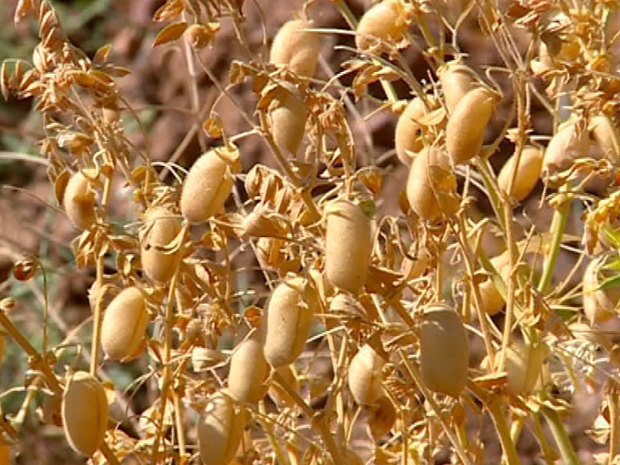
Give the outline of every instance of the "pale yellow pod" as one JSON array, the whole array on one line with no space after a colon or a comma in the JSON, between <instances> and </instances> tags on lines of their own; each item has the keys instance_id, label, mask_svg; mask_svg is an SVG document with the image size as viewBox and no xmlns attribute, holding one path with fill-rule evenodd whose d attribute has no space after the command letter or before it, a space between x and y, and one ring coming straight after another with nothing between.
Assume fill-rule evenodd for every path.
<instances>
[{"instance_id":1,"label":"pale yellow pod","mask_svg":"<svg viewBox=\"0 0 620 465\"><path fill-rule=\"evenodd\" d=\"M539 179L542 170L543 156L543 152L540 148L533 146L527 146L523 148L520 158L515 180L509 195L520 201L526 198L534 188ZM513 154L507 161L502 168L497 178L499 187L507 194L509 187L515 169L516 159L516 154Z\"/></svg>"},{"instance_id":2,"label":"pale yellow pod","mask_svg":"<svg viewBox=\"0 0 620 465\"><path fill-rule=\"evenodd\" d=\"M236 147L220 147L211 150L202 155L194 164L186 177L181 194L180 205L182 216L192 223L202 223L212 216L222 211L225 203L231 192L234 182L234 174L240 171L239 153Z\"/></svg>"},{"instance_id":3,"label":"pale yellow pod","mask_svg":"<svg viewBox=\"0 0 620 465\"><path fill-rule=\"evenodd\" d=\"M76 372L68 380L64 390L61 409L61 414L64 433L70 446L76 451L91 457L100 447L104 439L108 421L108 405L104 387L96 378L85 372Z\"/></svg>"},{"instance_id":4,"label":"pale yellow pod","mask_svg":"<svg viewBox=\"0 0 620 465\"><path fill-rule=\"evenodd\" d=\"M395 130L395 148L398 159L404 164L409 166L417 153L422 150L424 145L423 134L423 128L419 121L426 113L426 109L423 101L418 97L414 97L409 103L404 111L399 118Z\"/></svg>"},{"instance_id":5,"label":"pale yellow pod","mask_svg":"<svg viewBox=\"0 0 620 465\"><path fill-rule=\"evenodd\" d=\"M289 364L295 361L304 348L310 329L314 314L318 307L318 297L315 290L309 285L306 279L299 277L295 277L286 280L279 284L272 293L267 310L266 329L264 349L264 354L267 361L274 368Z\"/></svg>"},{"instance_id":6,"label":"pale yellow pod","mask_svg":"<svg viewBox=\"0 0 620 465\"><path fill-rule=\"evenodd\" d=\"M591 119L589 127L592 136L603 152L605 157L612 162L618 162L620 159L620 135L618 130L607 116L603 115L597 115Z\"/></svg>"},{"instance_id":7,"label":"pale yellow pod","mask_svg":"<svg viewBox=\"0 0 620 465\"><path fill-rule=\"evenodd\" d=\"M482 302L481 302L483 310L490 315L496 315L504 306L505 301L503 297L497 289L492 279L489 277L479 285L479 289ZM510 256L508 250L503 253L490 259L491 264L500 275L505 282L509 279L510 265Z\"/></svg>"},{"instance_id":8,"label":"pale yellow pod","mask_svg":"<svg viewBox=\"0 0 620 465\"><path fill-rule=\"evenodd\" d=\"M326 206L325 213L327 220L327 226L325 248L325 270L328 281L335 287L357 294L364 284L370 260L370 255L372 248L372 240L371 221L360 207L349 200L341 199L331 202Z\"/></svg>"},{"instance_id":9,"label":"pale yellow pod","mask_svg":"<svg viewBox=\"0 0 620 465\"><path fill-rule=\"evenodd\" d=\"M460 316L454 309L444 304L436 304L424 310L420 331L420 362L422 379L426 387L433 391L450 395L454 397L458 397L466 385L469 359L469 348L466 331Z\"/></svg>"},{"instance_id":10,"label":"pale yellow pod","mask_svg":"<svg viewBox=\"0 0 620 465\"><path fill-rule=\"evenodd\" d=\"M240 445L246 423L245 411L240 411L234 404L233 400L226 391L218 391L210 397L198 425L197 429L199 452L203 465L227 465L232 461Z\"/></svg>"},{"instance_id":11,"label":"pale yellow pod","mask_svg":"<svg viewBox=\"0 0 620 465\"><path fill-rule=\"evenodd\" d=\"M264 355L264 347L263 336L259 331L255 331L238 345L231 357L229 374L228 379L228 388L232 397L236 400L242 402L256 402L262 399L266 394L268 387L265 381L269 373L269 367Z\"/></svg>"},{"instance_id":12,"label":"pale yellow pod","mask_svg":"<svg viewBox=\"0 0 620 465\"><path fill-rule=\"evenodd\" d=\"M406 188L407 199L412 210L420 217L429 221L435 221L443 215L450 215L458 209L458 200L456 196L456 189L457 183L456 178L452 172L448 156L438 148L432 147L425 147L415 158L411 166Z\"/></svg>"},{"instance_id":13,"label":"pale yellow pod","mask_svg":"<svg viewBox=\"0 0 620 465\"><path fill-rule=\"evenodd\" d=\"M285 85L283 91L279 97L274 100L268 113L268 117L274 141L281 151L288 152L294 155L298 151L304 136L307 117L308 117L308 108L298 92L293 86Z\"/></svg>"},{"instance_id":14,"label":"pale yellow pod","mask_svg":"<svg viewBox=\"0 0 620 465\"><path fill-rule=\"evenodd\" d=\"M452 114L455 110L456 106L469 91L481 85L480 80L477 75L472 69L465 65L457 62L449 62L438 68L438 74L443 92L445 102L449 113Z\"/></svg>"},{"instance_id":15,"label":"pale yellow pod","mask_svg":"<svg viewBox=\"0 0 620 465\"><path fill-rule=\"evenodd\" d=\"M498 94L485 87L478 87L466 93L456 105L452 114L448 121L446 129L446 144L447 150L454 164L463 164L479 154L482 146L485 131L499 99Z\"/></svg>"},{"instance_id":16,"label":"pale yellow pod","mask_svg":"<svg viewBox=\"0 0 620 465\"><path fill-rule=\"evenodd\" d=\"M270 52L270 62L274 64L287 66L288 69L301 76L310 77L314 75L321 45L320 35L316 32L312 32L307 29L317 28L313 21L299 20L291 20L284 24L277 33L272 44Z\"/></svg>"},{"instance_id":17,"label":"pale yellow pod","mask_svg":"<svg viewBox=\"0 0 620 465\"><path fill-rule=\"evenodd\" d=\"M181 230L182 224L180 217L164 207L156 207L146 213L144 230L141 235L141 258L142 266L146 275L152 280L156 282L164 283L170 280L178 267L180 260L180 248L171 253L164 249L169 246L177 236Z\"/></svg>"},{"instance_id":18,"label":"pale yellow pod","mask_svg":"<svg viewBox=\"0 0 620 465\"><path fill-rule=\"evenodd\" d=\"M361 18L357 26L355 39L357 48L364 51L377 47L378 50L383 50L387 47L381 45L381 41L392 44L399 42L404 38L407 28L407 13L403 4L400 0L385 0L368 9Z\"/></svg>"},{"instance_id":19,"label":"pale yellow pod","mask_svg":"<svg viewBox=\"0 0 620 465\"><path fill-rule=\"evenodd\" d=\"M357 403L361 405L371 405L379 398L382 393L382 369L386 362L370 345L365 344L352 359L349 366L348 375L348 384L350 392Z\"/></svg>"},{"instance_id":20,"label":"pale yellow pod","mask_svg":"<svg viewBox=\"0 0 620 465\"><path fill-rule=\"evenodd\" d=\"M138 350L145 337L145 333L149 322L149 317L144 296L137 287L129 287L116 296L107 307L104 313L101 329L101 342L103 350L109 359L123 361L131 359Z\"/></svg>"},{"instance_id":21,"label":"pale yellow pod","mask_svg":"<svg viewBox=\"0 0 620 465\"><path fill-rule=\"evenodd\" d=\"M508 392L514 395L524 395L530 393L534 388L538 381L547 352L546 346L542 343L536 345L519 343L508 347L506 357L505 368L508 380L507 387Z\"/></svg>"},{"instance_id":22,"label":"pale yellow pod","mask_svg":"<svg viewBox=\"0 0 620 465\"><path fill-rule=\"evenodd\" d=\"M575 159L582 157L586 157L589 153L588 140L584 131L580 131L573 122L568 122L561 126L551 139L545 151L543 161L542 176L552 175L569 168Z\"/></svg>"},{"instance_id":23,"label":"pale yellow pod","mask_svg":"<svg viewBox=\"0 0 620 465\"><path fill-rule=\"evenodd\" d=\"M615 287L605 290L598 289L602 282L599 278L599 272L604 260L604 256L591 261L587 267L583 275L582 286L583 284L582 296L584 312L590 322L602 323L611 319L616 313L615 308L620 297L620 287Z\"/></svg>"},{"instance_id":24,"label":"pale yellow pod","mask_svg":"<svg viewBox=\"0 0 620 465\"><path fill-rule=\"evenodd\" d=\"M76 172L70 179L66 187L63 197L63 205L67 215L71 222L77 227L83 229L89 229L95 222L95 195L88 179L82 172Z\"/></svg>"}]
</instances>

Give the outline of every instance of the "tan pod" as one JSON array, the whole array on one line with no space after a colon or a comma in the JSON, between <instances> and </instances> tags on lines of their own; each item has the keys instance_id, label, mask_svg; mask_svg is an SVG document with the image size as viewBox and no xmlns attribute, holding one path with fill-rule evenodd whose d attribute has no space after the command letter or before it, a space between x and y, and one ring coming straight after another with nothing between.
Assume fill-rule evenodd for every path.
<instances>
[{"instance_id":1,"label":"tan pod","mask_svg":"<svg viewBox=\"0 0 620 465\"><path fill-rule=\"evenodd\" d=\"M526 198L534 188L540 177L542 170L543 156L543 152L540 148L532 146L525 146L522 151L515 180L509 195L520 201ZM503 192L508 193L509 186L515 169L516 159L516 154L513 154L507 161L502 168L498 176L498 185Z\"/></svg>"},{"instance_id":2,"label":"tan pod","mask_svg":"<svg viewBox=\"0 0 620 465\"><path fill-rule=\"evenodd\" d=\"M579 131L574 123L568 122L561 126L551 139L545 151L543 162L542 176L552 175L569 168L575 159L587 156L589 152L588 139L583 133Z\"/></svg>"},{"instance_id":3,"label":"tan pod","mask_svg":"<svg viewBox=\"0 0 620 465\"><path fill-rule=\"evenodd\" d=\"M278 97L272 101L268 115L273 137L276 144L281 151L296 154L302 142L305 131L306 122L308 115L308 108L295 87L291 85L285 85Z\"/></svg>"},{"instance_id":4,"label":"tan pod","mask_svg":"<svg viewBox=\"0 0 620 465\"><path fill-rule=\"evenodd\" d=\"M409 166L417 153L422 150L424 145L423 134L423 127L419 122L422 117L426 114L426 109L423 101L418 97L414 97L409 103L404 111L399 118L395 130L395 148L398 159L404 164Z\"/></svg>"},{"instance_id":5,"label":"tan pod","mask_svg":"<svg viewBox=\"0 0 620 465\"><path fill-rule=\"evenodd\" d=\"M380 51L385 50L387 47L379 42L385 42L393 45L403 39L407 28L407 13L401 0L385 0L376 4L364 13L357 26L355 39L357 48L364 51L375 47Z\"/></svg>"},{"instance_id":6,"label":"tan pod","mask_svg":"<svg viewBox=\"0 0 620 465\"><path fill-rule=\"evenodd\" d=\"M382 393L382 371L385 361L370 345L365 344L353 358L350 363L348 373L348 384L352 395L356 402L361 405L368 405L372 404L379 398Z\"/></svg>"},{"instance_id":7,"label":"tan pod","mask_svg":"<svg viewBox=\"0 0 620 465\"><path fill-rule=\"evenodd\" d=\"M270 62L274 64L287 66L288 69L301 76L311 77L314 75L321 45L320 34L306 30L316 28L316 26L313 21L298 20L291 20L284 24L277 33L272 44L270 54Z\"/></svg>"},{"instance_id":8,"label":"tan pod","mask_svg":"<svg viewBox=\"0 0 620 465\"><path fill-rule=\"evenodd\" d=\"M108 422L108 405L104 387L96 378L85 372L76 372L68 380L62 398L61 414L64 433L71 447L76 451L91 457L99 448L103 442Z\"/></svg>"},{"instance_id":9,"label":"tan pod","mask_svg":"<svg viewBox=\"0 0 620 465\"><path fill-rule=\"evenodd\" d=\"M589 129L592 137L597 143L606 158L613 163L617 163L620 159L620 135L617 128L614 127L610 119L604 115L597 115L591 119Z\"/></svg>"},{"instance_id":10,"label":"tan pod","mask_svg":"<svg viewBox=\"0 0 620 465\"><path fill-rule=\"evenodd\" d=\"M269 367L264 356L264 350L262 336L259 331L254 331L254 333L240 343L236 348L231 358L228 380L228 388L231 395L235 400L242 402L256 402L262 399L266 394L268 387L265 381L269 373Z\"/></svg>"},{"instance_id":11,"label":"tan pod","mask_svg":"<svg viewBox=\"0 0 620 465\"><path fill-rule=\"evenodd\" d=\"M166 250L161 250L168 247L178 235L181 230L182 224L180 217L167 209L162 207L156 207L145 214L145 228L141 236L141 258L142 266L146 275L153 281L163 283L167 282L171 279L179 264L180 258L180 247L171 254Z\"/></svg>"},{"instance_id":12,"label":"tan pod","mask_svg":"<svg viewBox=\"0 0 620 465\"><path fill-rule=\"evenodd\" d=\"M479 285L479 289L481 297L483 310L490 315L496 315L504 306L505 300L497 289L491 277L489 277ZM509 279L510 268L509 263L510 258L508 250L507 251L499 255L490 259L490 262L505 282Z\"/></svg>"},{"instance_id":13,"label":"tan pod","mask_svg":"<svg viewBox=\"0 0 620 465\"><path fill-rule=\"evenodd\" d=\"M211 150L202 155L194 164L190 170L184 182L180 202L181 214L191 223L202 223L212 216L222 211L225 203L231 192L234 182L234 174L240 170L239 153L236 148L219 147Z\"/></svg>"},{"instance_id":14,"label":"tan pod","mask_svg":"<svg viewBox=\"0 0 620 465\"><path fill-rule=\"evenodd\" d=\"M101 329L101 343L104 352L109 359L123 361L129 360L136 354L145 338L145 334L149 321L149 317L144 296L137 287L129 287L116 296L107 307L104 314Z\"/></svg>"},{"instance_id":15,"label":"tan pod","mask_svg":"<svg viewBox=\"0 0 620 465\"><path fill-rule=\"evenodd\" d=\"M71 222L77 227L83 229L89 229L95 222L95 196L89 181L81 172L76 172L70 179L65 189L63 197L63 205L67 215Z\"/></svg>"},{"instance_id":16,"label":"tan pod","mask_svg":"<svg viewBox=\"0 0 620 465\"><path fill-rule=\"evenodd\" d=\"M232 461L240 445L246 423L244 411L238 411L231 397L224 391L218 391L211 396L207 404L197 429L199 452L203 465L227 465Z\"/></svg>"},{"instance_id":17,"label":"tan pod","mask_svg":"<svg viewBox=\"0 0 620 465\"><path fill-rule=\"evenodd\" d=\"M457 105L469 91L481 85L479 78L473 70L466 65L454 62L449 62L438 68L438 74L442 88L447 109L450 114L453 113Z\"/></svg>"},{"instance_id":18,"label":"tan pod","mask_svg":"<svg viewBox=\"0 0 620 465\"><path fill-rule=\"evenodd\" d=\"M358 205L348 200L340 199L328 204L325 209L325 213L327 220L327 225L325 251L325 270L328 281L335 287L357 294L364 284L370 260L370 255L372 247L371 221Z\"/></svg>"},{"instance_id":19,"label":"tan pod","mask_svg":"<svg viewBox=\"0 0 620 465\"><path fill-rule=\"evenodd\" d=\"M484 87L478 87L468 92L456 105L453 112L448 121L446 129L446 144L447 150L454 164L460 164L465 163L480 153L486 128L489 122L499 98L497 93Z\"/></svg>"},{"instance_id":20,"label":"tan pod","mask_svg":"<svg viewBox=\"0 0 620 465\"><path fill-rule=\"evenodd\" d=\"M450 395L454 397L458 397L466 385L469 356L469 349L466 331L460 316L454 309L444 304L436 304L426 309L423 314L420 332L420 362L422 379L426 387L433 391Z\"/></svg>"},{"instance_id":21,"label":"tan pod","mask_svg":"<svg viewBox=\"0 0 620 465\"><path fill-rule=\"evenodd\" d=\"M275 368L294 362L303 350L309 333L313 317L318 305L318 297L315 290L309 285L306 279L299 277L295 277L284 281L276 287L270 298L267 310L267 320L264 350L265 358L270 365Z\"/></svg>"},{"instance_id":22,"label":"tan pod","mask_svg":"<svg viewBox=\"0 0 620 465\"><path fill-rule=\"evenodd\" d=\"M544 344L539 344L535 347L531 344L519 343L507 348L505 368L508 377L507 390L514 395L524 395L530 393L534 388L540 376L544 360L546 356L546 348Z\"/></svg>"},{"instance_id":23,"label":"tan pod","mask_svg":"<svg viewBox=\"0 0 620 465\"><path fill-rule=\"evenodd\" d=\"M616 287L606 290L602 290L598 289L602 281L599 278L599 270L603 263L603 256L590 262L583 275L582 285L583 285L582 295L584 312L586 316L591 323L602 323L611 319L616 313L615 308L620 296L620 288Z\"/></svg>"},{"instance_id":24,"label":"tan pod","mask_svg":"<svg viewBox=\"0 0 620 465\"><path fill-rule=\"evenodd\" d=\"M455 195L457 183L456 178L452 173L448 157L445 153L434 147L427 147L415 157L411 166L406 188L407 199L412 210L423 219L430 221L435 221L443 215L450 215L458 209L458 201Z\"/></svg>"}]
</instances>

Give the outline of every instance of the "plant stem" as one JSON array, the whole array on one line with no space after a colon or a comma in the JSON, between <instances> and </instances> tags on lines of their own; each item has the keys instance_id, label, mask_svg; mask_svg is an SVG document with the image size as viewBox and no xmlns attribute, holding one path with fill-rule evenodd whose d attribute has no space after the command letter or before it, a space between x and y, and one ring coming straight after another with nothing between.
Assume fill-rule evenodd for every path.
<instances>
[{"instance_id":1,"label":"plant stem","mask_svg":"<svg viewBox=\"0 0 620 465\"><path fill-rule=\"evenodd\" d=\"M520 465L521 462L516 451L515 445L511 437L510 430L503 412L501 398L495 394L489 395L484 391L472 382L468 382L467 386L485 405L495 426L496 431L499 437L505 459L509 465Z\"/></svg>"},{"instance_id":2,"label":"plant stem","mask_svg":"<svg viewBox=\"0 0 620 465\"><path fill-rule=\"evenodd\" d=\"M560 452L562 459L562 463L565 465L579 465L579 461L566 431L558 414L554 410L547 408L543 408L541 411L548 423Z\"/></svg>"},{"instance_id":3,"label":"plant stem","mask_svg":"<svg viewBox=\"0 0 620 465\"><path fill-rule=\"evenodd\" d=\"M99 253L96 264L96 293L94 314L93 333L91 352L90 373L93 376L97 377L97 370L99 355L99 347L101 335L102 305L104 299L100 297L103 286L104 260L104 253Z\"/></svg>"},{"instance_id":4,"label":"plant stem","mask_svg":"<svg viewBox=\"0 0 620 465\"><path fill-rule=\"evenodd\" d=\"M537 288L544 295L551 281L556 262L567 222L568 216L570 212L572 203L572 195L565 193L566 197L560 207L554 213L550 230L553 231L553 237L551 245L543 267L543 273ZM562 187L559 192L567 192L566 186Z\"/></svg>"},{"instance_id":5,"label":"plant stem","mask_svg":"<svg viewBox=\"0 0 620 465\"><path fill-rule=\"evenodd\" d=\"M327 449L332 457L335 465L346 465L334 440L334 436L330 430L326 421L327 417L316 412L302 399L298 392L293 389L279 373L275 372L273 378L287 393L302 410L307 417L311 420L313 425L317 427Z\"/></svg>"}]
</instances>

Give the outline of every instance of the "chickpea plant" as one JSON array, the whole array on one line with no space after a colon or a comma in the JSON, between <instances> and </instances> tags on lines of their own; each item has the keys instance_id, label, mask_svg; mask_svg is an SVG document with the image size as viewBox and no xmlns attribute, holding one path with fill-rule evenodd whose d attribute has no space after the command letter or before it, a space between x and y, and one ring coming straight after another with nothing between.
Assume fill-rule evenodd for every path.
<instances>
[{"instance_id":1,"label":"chickpea plant","mask_svg":"<svg viewBox=\"0 0 620 465\"><path fill-rule=\"evenodd\" d=\"M42 396L27 395L21 412L42 397L43 422L62 427L68 445L97 464L321 464L528 463L518 445L527 431L544 463L583 464L583 453L569 434L567 416L579 408L578 396L587 393L598 403L587 430L595 445L587 463L612 464L620 460L618 389L620 362L618 292L620 256L618 165L620 158L620 20L617 1L438 1L385 0L373 2L358 19L346 0L307 1L271 39L271 50L243 61L230 57L228 82L221 82L204 63L223 23L231 23L241 45L251 50L244 31L248 3L241 0L165 0L153 20L164 24L153 42L155 47L179 47L185 53L191 78L202 69L220 95L232 100L251 130L231 135L217 113L217 104L194 101L190 109L209 141L200 157L184 170L174 163L156 163L128 140L121 123L136 116L116 83L131 70L114 65L105 46L90 58L67 39L50 0L19 0L14 21L30 16L38 22L40 40L30 61L8 59L2 64L0 85L4 98L33 99L46 129L39 144L60 207L77 230L72 247L78 269L94 268L97 277L91 288L92 332L69 367L57 361L67 347L36 347L12 323L19 300L7 295L0 302L0 327L29 357L28 389ZM370 119L382 111L395 125L393 151L382 157L360 157L350 125L352 118ZM460 49L458 37L466 24L493 46L501 64L480 64L475 50ZM123 393L103 374L106 363L139 360L143 372ZM110 198L119 178L128 186L134 219L120 228L111 220ZM18 448L24 416L10 411L0 425L2 458ZM277 169L244 163L243 141L258 136ZM355 45L339 47L350 58L317 70L328 35ZM336 10L348 28L329 29L320 23L319 8ZM146 410L135 413L131 393L144 384L154 399ZM43 269L35 259L15 265L14 278L26 281ZM245 108L230 90L249 82L256 106ZM482 422L491 423L501 457L480 439ZM412 72L404 56L409 47L421 51L425 69ZM529 221L524 204L549 212L553 220L544 224ZM537 134L533 122L534 106L542 108L551 133ZM398 199L386 198L398 170L405 171ZM257 266L252 274L239 259L251 256ZM112 416L112 404L124 406L124 417ZM485 202L491 214L480 214L478 203ZM400 209L386 210L389 199Z\"/></svg>"}]
</instances>

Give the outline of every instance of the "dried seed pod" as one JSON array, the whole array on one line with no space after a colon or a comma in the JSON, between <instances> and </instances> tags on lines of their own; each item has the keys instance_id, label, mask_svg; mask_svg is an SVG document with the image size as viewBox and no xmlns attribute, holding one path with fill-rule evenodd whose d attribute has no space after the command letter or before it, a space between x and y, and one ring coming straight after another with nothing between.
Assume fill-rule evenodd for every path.
<instances>
[{"instance_id":1,"label":"dried seed pod","mask_svg":"<svg viewBox=\"0 0 620 465\"><path fill-rule=\"evenodd\" d=\"M395 424L397 417L396 411L392 402L387 396L382 396L374 403L376 404L369 415L368 422L368 429L371 436L377 441L387 434Z\"/></svg>"},{"instance_id":2,"label":"dried seed pod","mask_svg":"<svg viewBox=\"0 0 620 465\"><path fill-rule=\"evenodd\" d=\"M367 274L372 246L371 221L358 205L348 200L339 199L326 206L325 213L327 220L327 225L325 249L325 267L327 279L335 287L357 294L363 285Z\"/></svg>"},{"instance_id":3,"label":"dried seed pod","mask_svg":"<svg viewBox=\"0 0 620 465\"><path fill-rule=\"evenodd\" d=\"M570 121L559 127L557 132L551 139L545 151L542 172L543 179L549 175L552 175L569 168L575 159L587 156L588 152L588 139L583 131L580 130L574 122Z\"/></svg>"},{"instance_id":4,"label":"dried seed pod","mask_svg":"<svg viewBox=\"0 0 620 465\"><path fill-rule=\"evenodd\" d=\"M288 69L301 76L311 77L314 75L321 45L320 35L315 32L307 31L316 27L313 21L297 20L291 20L284 24L275 36L270 53L270 63L281 65L286 65Z\"/></svg>"},{"instance_id":5,"label":"dried seed pod","mask_svg":"<svg viewBox=\"0 0 620 465\"><path fill-rule=\"evenodd\" d=\"M497 289L492 279L489 277L479 285L479 289L481 297L483 310L490 315L496 315L504 306L504 299ZM508 251L490 259L491 264L500 275L505 282L508 279L510 270L509 264L510 256Z\"/></svg>"},{"instance_id":6,"label":"dried seed pod","mask_svg":"<svg viewBox=\"0 0 620 465\"><path fill-rule=\"evenodd\" d=\"M77 172L70 179L66 187L63 198L63 205L67 215L71 222L77 227L83 229L89 229L95 222L95 194L90 185L88 178L81 172Z\"/></svg>"},{"instance_id":7,"label":"dried seed pod","mask_svg":"<svg viewBox=\"0 0 620 465\"><path fill-rule=\"evenodd\" d=\"M302 142L305 131L305 127L308 114L308 109L298 90L292 85L284 82L282 92L271 102L268 116L274 140L277 146L283 151L287 151L292 154L296 154Z\"/></svg>"},{"instance_id":8,"label":"dried seed pod","mask_svg":"<svg viewBox=\"0 0 620 465\"><path fill-rule=\"evenodd\" d=\"M386 362L370 345L365 344L352 359L349 366L348 379L349 390L358 404L363 405L369 405L374 403L380 396L382 392L382 368Z\"/></svg>"},{"instance_id":9,"label":"dried seed pod","mask_svg":"<svg viewBox=\"0 0 620 465\"><path fill-rule=\"evenodd\" d=\"M583 288L582 295L584 312L590 322L594 322L601 323L609 320L616 314L615 309L620 297L620 287L615 287L605 290L598 289L601 283L599 276L600 269L603 264L604 256L590 262L584 273L582 282Z\"/></svg>"},{"instance_id":10,"label":"dried seed pod","mask_svg":"<svg viewBox=\"0 0 620 465\"><path fill-rule=\"evenodd\" d=\"M457 103L451 116L448 121L446 129L446 144L447 150L454 164L461 164L466 162L478 155L481 149L485 131L499 98L497 93L485 87L479 87L471 90Z\"/></svg>"},{"instance_id":11,"label":"dried seed pod","mask_svg":"<svg viewBox=\"0 0 620 465\"><path fill-rule=\"evenodd\" d=\"M200 457L204 465L228 465L234 457L241 442L246 423L245 412L237 410L232 399L226 391L218 391L210 397L198 426L197 432Z\"/></svg>"},{"instance_id":12,"label":"dried seed pod","mask_svg":"<svg viewBox=\"0 0 620 465\"><path fill-rule=\"evenodd\" d=\"M422 150L424 145L423 134L422 135L423 128L419 121L426 113L426 109L423 101L418 97L414 97L409 103L404 111L399 118L395 130L395 147L397 156L402 163L409 166L416 153Z\"/></svg>"},{"instance_id":13,"label":"dried seed pod","mask_svg":"<svg viewBox=\"0 0 620 465\"><path fill-rule=\"evenodd\" d=\"M286 223L283 218L266 208L258 206L243 219L239 229L239 235L246 238L251 236L256 237L281 237L286 236L288 229Z\"/></svg>"},{"instance_id":14,"label":"dried seed pod","mask_svg":"<svg viewBox=\"0 0 620 465\"><path fill-rule=\"evenodd\" d=\"M200 372L208 370L225 361L224 355L218 350L201 347L196 347L192 349L191 358L193 371Z\"/></svg>"},{"instance_id":15,"label":"dried seed pod","mask_svg":"<svg viewBox=\"0 0 620 465\"><path fill-rule=\"evenodd\" d=\"M543 152L540 148L533 146L525 146L522 151L515 180L509 195L520 201L526 198L532 191L539 179L542 170ZM515 169L516 157L514 153L507 161L502 168L498 176L498 183L500 188L507 193Z\"/></svg>"},{"instance_id":16,"label":"dried seed pod","mask_svg":"<svg viewBox=\"0 0 620 465\"><path fill-rule=\"evenodd\" d=\"M141 256L142 266L146 274L151 280L162 283L167 282L172 278L180 262L180 247L176 247L176 250L166 250L177 236L181 230L182 224L180 218L169 210L162 207L156 207L145 214L145 228L141 236Z\"/></svg>"},{"instance_id":17,"label":"dried seed pod","mask_svg":"<svg viewBox=\"0 0 620 465\"><path fill-rule=\"evenodd\" d=\"M307 339L314 314L318 306L318 297L315 290L309 284L307 280L300 277L295 277L286 280L279 284L273 292L269 301L267 312L267 320L264 350L265 357L269 364L275 368L292 363L302 351Z\"/></svg>"},{"instance_id":18,"label":"dried seed pod","mask_svg":"<svg viewBox=\"0 0 620 465\"><path fill-rule=\"evenodd\" d=\"M418 154L411 165L406 189L407 199L412 210L419 216L429 221L437 220L442 215L450 215L458 209L458 200L456 196L456 179L451 170L449 159L445 153L434 147L427 147Z\"/></svg>"},{"instance_id":19,"label":"dried seed pod","mask_svg":"<svg viewBox=\"0 0 620 465\"><path fill-rule=\"evenodd\" d=\"M239 153L235 146L215 148L205 153L194 163L185 180L182 191L180 202L181 213L185 219L192 223L201 223L222 210L226 201L232 190L234 182L234 174L240 170Z\"/></svg>"},{"instance_id":20,"label":"dried seed pod","mask_svg":"<svg viewBox=\"0 0 620 465\"><path fill-rule=\"evenodd\" d=\"M137 287L129 287L116 296L108 306L105 311L103 318L101 330L101 341L102 347L107 357L113 360L126 361L132 359L139 349L145 337L145 333L149 322L149 317L144 296Z\"/></svg>"},{"instance_id":21,"label":"dried seed pod","mask_svg":"<svg viewBox=\"0 0 620 465\"><path fill-rule=\"evenodd\" d=\"M612 162L618 162L620 159L620 135L618 130L607 116L603 115L597 115L590 120L589 130L592 137L597 143L603 152L605 157Z\"/></svg>"},{"instance_id":22,"label":"dried seed pod","mask_svg":"<svg viewBox=\"0 0 620 465\"><path fill-rule=\"evenodd\" d=\"M265 382L269 372L269 367L264 356L264 346L261 333L256 331L239 344L232 355L230 363L230 369L228 379L228 386L231 396L236 400L242 402L256 402L262 399L266 394L268 387Z\"/></svg>"},{"instance_id":23,"label":"dried seed pod","mask_svg":"<svg viewBox=\"0 0 620 465\"><path fill-rule=\"evenodd\" d=\"M466 385L469 356L469 349L466 331L460 316L454 309L444 304L437 304L425 309L420 330L420 357L421 373L424 384L432 391L448 394L454 397L458 397Z\"/></svg>"},{"instance_id":24,"label":"dried seed pod","mask_svg":"<svg viewBox=\"0 0 620 465\"><path fill-rule=\"evenodd\" d=\"M389 50L388 44L396 44L404 39L408 24L408 15L404 5L400 0L385 0L368 9L361 18L357 26L355 39L358 50L366 51L374 48L379 51Z\"/></svg>"},{"instance_id":25,"label":"dried seed pod","mask_svg":"<svg viewBox=\"0 0 620 465\"><path fill-rule=\"evenodd\" d=\"M279 268L282 264L285 258L285 255L282 250L283 244L284 244L282 239L270 238L266 237L262 237L257 240L255 252L259 263L264 267L268 267Z\"/></svg>"},{"instance_id":26,"label":"dried seed pod","mask_svg":"<svg viewBox=\"0 0 620 465\"><path fill-rule=\"evenodd\" d=\"M456 106L464 97L469 91L481 85L480 79L474 71L466 65L456 62L449 62L438 69L438 74L442 88L447 109L450 114L454 113Z\"/></svg>"},{"instance_id":27,"label":"dried seed pod","mask_svg":"<svg viewBox=\"0 0 620 465\"><path fill-rule=\"evenodd\" d=\"M514 395L522 395L530 393L538 381L547 352L546 346L542 343L536 345L519 343L508 347L505 367L508 379L507 390Z\"/></svg>"},{"instance_id":28,"label":"dried seed pod","mask_svg":"<svg viewBox=\"0 0 620 465\"><path fill-rule=\"evenodd\" d=\"M76 372L68 380L63 394L61 412L63 429L70 446L76 451L91 457L100 447L104 439L108 421L108 405L104 387L96 378L85 372Z\"/></svg>"}]
</instances>

